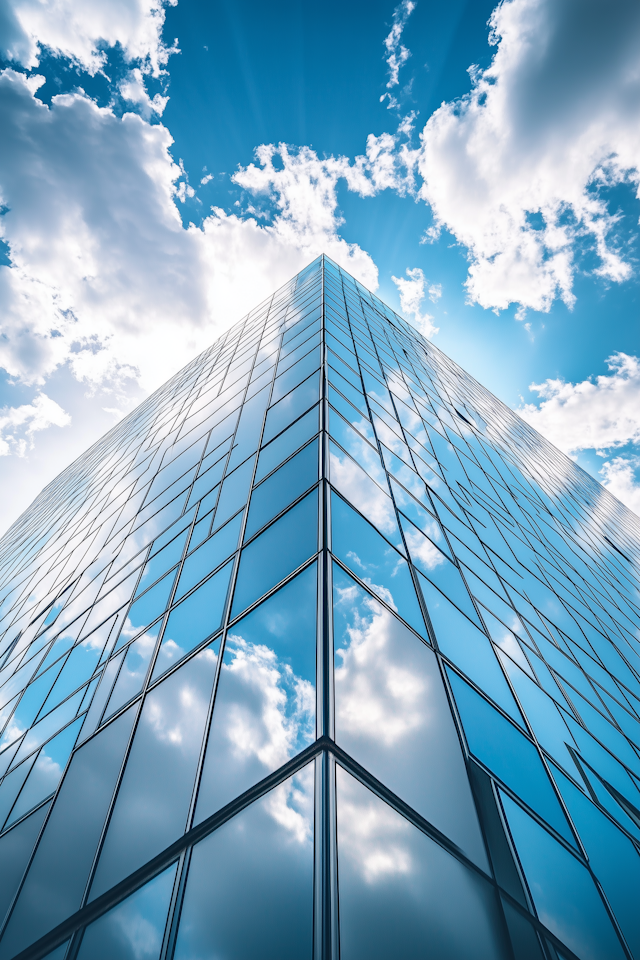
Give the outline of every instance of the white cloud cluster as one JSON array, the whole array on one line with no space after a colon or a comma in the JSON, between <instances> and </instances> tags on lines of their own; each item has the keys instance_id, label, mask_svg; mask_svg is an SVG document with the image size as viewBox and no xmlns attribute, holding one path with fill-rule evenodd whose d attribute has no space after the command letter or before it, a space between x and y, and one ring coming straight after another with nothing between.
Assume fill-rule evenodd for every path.
<instances>
[{"instance_id":1,"label":"white cloud cluster","mask_svg":"<svg viewBox=\"0 0 640 960\"><path fill-rule=\"evenodd\" d=\"M407 20L415 8L416 4L413 0L403 0L394 10L392 27L384 42L385 50L387 54L386 62L388 67L389 79L386 85L388 90L399 84L399 71L411 55L410 51L400 42ZM397 99L389 93L380 96L380 102L389 99L388 108L390 109L398 106Z\"/></svg>"},{"instance_id":2,"label":"white cloud cluster","mask_svg":"<svg viewBox=\"0 0 640 960\"><path fill-rule=\"evenodd\" d=\"M157 76L175 47L167 48L162 39L166 5L174 5L178 0L0 0L0 53L3 58L30 69L39 66L40 47L47 47L57 55L64 56L94 75L106 62L104 46L121 45L126 61L139 61L145 69Z\"/></svg>"},{"instance_id":3,"label":"white cloud cluster","mask_svg":"<svg viewBox=\"0 0 640 960\"><path fill-rule=\"evenodd\" d=\"M531 384L529 389L538 394L541 401L538 405L525 403L517 412L536 429L567 454L574 455L581 451L592 449L605 457L609 451L625 447L623 454L605 462L600 472L604 486L631 509L640 514L640 486L636 473L640 465L640 458L632 452L640 442L640 358L622 353L618 353L608 358L607 365L611 373L576 383L569 383L556 379L549 379L540 384Z\"/></svg>"},{"instance_id":4,"label":"white cloud cluster","mask_svg":"<svg viewBox=\"0 0 640 960\"><path fill-rule=\"evenodd\" d=\"M494 58L487 70L472 69L473 90L460 100L443 104L429 119L422 132L417 166L423 180L419 195L430 204L436 223L432 237L444 226L468 249L470 264L467 286L470 299L486 307L502 310L514 301L522 307L546 311L557 296L572 305L578 248L590 247L598 257L597 273L611 281L622 281L631 273L615 242L616 215L611 214L606 203L607 188L621 183L640 183L640 72L637 59L640 40L640 6L632 0L603 5L602 0L505 0L493 11L491 42L497 46Z\"/></svg>"},{"instance_id":5,"label":"white cloud cluster","mask_svg":"<svg viewBox=\"0 0 640 960\"><path fill-rule=\"evenodd\" d=\"M0 410L0 456L4 456L14 453L20 456L24 456L27 450L33 447L34 434L40 431L45 430L51 426L65 427L71 423L71 419L67 412L57 403L41 391L34 399L32 403L14 407L5 407Z\"/></svg>"},{"instance_id":6,"label":"white cloud cluster","mask_svg":"<svg viewBox=\"0 0 640 960\"><path fill-rule=\"evenodd\" d=\"M406 270L407 278L399 278L392 275L392 279L399 291L401 310L425 337L430 338L436 334L440 329L433 324L434 317L428 313L422 313L422 302L427 294L433 303L441 296L441 289L439 285L432 285L427 289L427 280L422 269L418 267Z\"/></svg>"}]
</instances>

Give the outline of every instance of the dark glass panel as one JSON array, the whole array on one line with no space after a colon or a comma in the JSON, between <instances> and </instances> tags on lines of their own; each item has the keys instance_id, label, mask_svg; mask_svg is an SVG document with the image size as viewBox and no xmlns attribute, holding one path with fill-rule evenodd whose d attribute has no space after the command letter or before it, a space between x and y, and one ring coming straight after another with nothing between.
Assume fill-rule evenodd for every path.
<instances>
[{"instance_id":1,"label":"dark glass panel","mask_svg":"<svg viewBox=\"0 0 640 960\"><path fill-rule=\"evenodd\" d=\"M414 960L432 957L442 960L507 960L509 953L502 943L501 924L492 886L459 862L344 771L337 767L337 804L340 954L342 960L387 960L391 957Z\"/></svg>"},{"instance_id":2,"label":"dark glass panel","mask_svg":"<svg viewBox=\"0 0 640 960\"><path fill-rule=\"evenodd\" d=\"M615 933L591 876L584 865L555 840L513 800L501 793L501 798L510 829L539 918L555 935L580 957L590 960L621 960L625 954Z\"/></svg>"},{"instance_id":3,"label":"dark glass panel","mask_svg":"<svg viewBox=\"0 0 640 960\"><path fill-rule=\"evenodd\" d=\"M231 572L233 564L230 562L173 609L168 618L161 645L152 674L153 680L180 660L187 653L215 632L221 626Z\"/></svg>"},{"instance_id":4,"label":"dark glass panel","mask_svg":"<svg viewBox=\"0 0 640 960\"><path fill-rule=\"evenodd\" d=\"M184 832L213 684L219 646L217 640L214 645L202 651L149 693L144 703L91 890L92 900L160 852Z\"/></svg>"},{"instance_id":5,"label":"dark glass panel","mask_svg":"<svg viewBox=\"0 0 640 960\"><path fill-rule=\"evenodd\" d=\"M48 809L49 805L45 804L27 818L7 832L0 840L0 862L2 866L0 873L0 922L2 922L17 890Z\"/></svg>"},{"instance_id":6,"label":"dark glass panel","mask_svg":"<svg viewBox=\"0 0 640 960\"><path fill-rule=\"evenodd\" d=\"M314 770L311 764L237 815L196 846L193 851L176 945L175 960L198 960L202 958L223 957L227 960L311 960L313 952L313 827Z\"/></svg>"},{"instance_id":7,"label":"dark glass panel","mask_svg":"<svg viewBox=\"0 0 640 960\"><path fill-rule=\"evenodd\" d=\"M231 628L228 632L199 792L196 821L201 821L305 748L315 738L316 605L317 571L314 563Z\"/></svg>"},{"instance_id":8,"label":"dark glass panel","mask_svg":"<svg viewBox=\"0 0 640 960\"><path fill-rule=\"evenodd\" d=\"M347 566L420 634L426 637L426 630L407 563L368 522L361 517L340 498L333 493L331 499L332 521L332 552Z\"/></svg>"},{"instance_id":9,"label":"dark glass panel","mask_svg":"<svg viewBox=\"0 0 640 960\"><path fill-rule=\"evenodd\" d=\"M568 840L574 842L570 829L535 746L464 681L449 669L448 674L471 753Z\"/></svg>"},{"instance_id":10,"label":"dark glass panel","mask_svg":"<svg viewBox=\"0 0 640 960\"><path fill-rule=\"evenodd\" d=\"M242 551L232 607L232 617L234 617L274 586L317 551L318 495L315 490L277 521Z\"/></svg>"},{"instance_id":11,"label":"dark glass panel","mask_svg":"<svg viewBox=\"0 0 640 960\"><path fill-rule=\"evenodd\" d=\"M485 870L488 866L457 734L434 653L391 613L334 565L335 722L337 742L359 763L451 839Z\"/></svg>"},{"instance_id":12,"label":"dark glass panel","mask_svg":"<svg viewBox=\"0 0 640 960\"><path fill-rule=\"evenodd\" d=\"M43 935L78 909L123 758L134 718L134 710L130 709L75 753L67 772L10 921L0 944L0 957L8 959Z\"/></svg>"},{"instance_id":13,"label":"dark glass panel","mask_svg":"<svg viewBox=\"0 0 640 960\"><path fill-rule=\"evenodd\" d=\"M309 444L255 489L252 494L245 534L246 541L263 526L315 483L318 479L318 443L316 441Z\"/></svg>"},{"instance_id":14,"label":"dark glass panel","mask_svg":"<svg viewBox=\"0 0 640 960\"><path fill-rule=\"evenodd\" d=\"M88 926L83 936L77 960L148 960L158 960L160 953L176 870L175 864Z\"/></svg>"}]
</instances>

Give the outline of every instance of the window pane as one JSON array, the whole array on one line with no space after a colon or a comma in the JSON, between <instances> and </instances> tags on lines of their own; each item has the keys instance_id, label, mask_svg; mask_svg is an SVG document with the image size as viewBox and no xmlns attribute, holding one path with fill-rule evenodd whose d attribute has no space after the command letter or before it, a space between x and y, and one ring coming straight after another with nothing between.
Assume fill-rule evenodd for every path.
<instances>
[{"instance_id":1,"label":"window pane","mask_svg":"<svg viewBox=\"0 0 640 960\"><path fill-rule=\"evenodd\" d=\"M158 629L145 633L130 645L126 652L125 658L105 712L106 717L110 716L142 690L151 658L155 650Z\"/></svg>"},{"instance_id":2,"label":"window pane","mask_svg":"<svg viewBox=\"0 0 640 960\"><path fill-rule=\"evenodd\" d=\"M334 565L335 721L337 742L378 779L450 838L484 869L488 867L457 734L434 654L391 613Z\"/></svg>"},{"instance_id":3,"label":"window pane","mask_svg":"<svg viewBox=\"0 0 640 960\"><path fill-rule=\"evenodd\" d=\"M304 441L314 435L318 429L318 409L316 408L303 416L277 438L262 449L259 457L255 480L257 482L269 473L304 443Z\"/></svg>"},{"instance_id":4,"label":"window pane","mask_svg":"<svg viewBox=\"0 0 640 960\"><path fill-rule=\"evenodd\" d=\"M175 864L93 923L85 930L77 960L155 960L159 958L176 870Z\"/></svg>"},{"instance_id":5,"label":"window pane","mask_svg":"<svg viewBox=\"0 0 640 960\"><path fill-rule=\"evenodd\" d=\"M134 710L130 709L75 753L61 788L2 941L3 949L9 958L43 935L78 909L123 758L134 718Z\"/></svg>"},{"instance_id":6,"label":"window pane","mask_svg":"<svg viewBox=\"0 0 640 960\"><path fill-rule=\"evenodd\" d=\"M270 527L242 551L232 609L232 618L264 594L317 551L317 523L318 493L314 491Z\"/></svg>"},{"instance_id":7,"label":"window pane","mask_svg":"<svg viewBox=\"0 0 640 960\"><path fill-rule=\"evenodd\" d=\"M40 751L7 821L7 825L13 823L55 791L61 778L78 735L83 720L78 719L45 745Z\"/></svg>"},{"instance_id":8,"label":"window pane","mask_svg":"<svg viewBox=\"0 0 640 960\"><path fill-rule=\"evenodd\" d=\"M332 552L392 608L418 632L426 638L426 630L407 563L373 527L353 510L339 497L332 493L331 499L332 521Z\"/></svg>"},{"instance_id":9,"label":"window pane","mask_svg":"<svg viewBox=\"0 0 640 960\"><path fill-rule=\"evenodd\" d=\"M480 761L567 839L573 842L572 835L561 808L535 746L473 689L452 671L447 670L470 750Z\"/></svg>"},{"instance_id":10,"label":"window pane","mask_svg":"<svg viewBox=\"0 0 640 960\"><path fill-rule=\"evenodd\" d=\"M266 443L274 437L318 401L319 393L319 374L314 374L298 386L277 403L272 406L268 412L263 437L263 443Z\"/></svg>"},{"instance_id":11,"label":"window pane","mask_svg":"<svg viewBox=\"0 0 640 960\"><path fill-rule=\"evenodd\" d=\"M237 546L242 517L241 514L229 522L205 543L186 558L178 583L174 599L175 603L205 577L220 565L228 556L234 552Z\"/></svg>"},{"instance_id":12,"label":"window pane","mask_svg":"<svg viewBox=\"0 0 640 960\"><path fill-rule=\"evenodd\" d=\"M175 569L132 604L127 615L126 628L129 636L153 621L164 611L167 605L175 577Z\"/></svg>"},{"instance_id":13,"label":"window pane","mask_svg":"<svg viewBox=\"0 0 640 960\"><path fill-rule=\"evenodd\" d=\"M340 949L341 960L388 960L392 957L414 960L434 957L438 960L507 960L508 954L501 941L500 922L492 888L349 775L337 766L337 801Z\"/></svg>"},{"instance_id":14,"label":"window pane","mask_svg":"<svg viewBox=\"0 0 640 960\"><path fill-rule=\"evenodd\" d=\"M201 821L305 748L315 738L316 605L317 571L315 563L227 631L228 632L199 793L196 820Z\"/></svg>"},{"instance_id":15,"label":"window pane","mask_svg":"<svg viewBox=\"0 0 640 960\"><path fill-rule=\"evenodd\" d=\"M616 960L625 956L592 879L585 867L553 838L517 804L501 792L501 799L515 844L539 918L553 933L580 957L596 960Z\"/></svg>"},{"instance_id":16,"label":"window pane","mask_svg":"<svg viewBox=\"0 0 640 960\"><path fill-rule=\"evenodd\" d=\"M218 527L235 514L246 502L248 498L255 458L251 458L226 477L221 490L215 517L215 527Z\"/></svg>"},{"instance_id":17,"label":"window pane","mask_svg":"<svg viewBox=\"0 0 640 960\"><path fill-rule=\"evenodd\" d=\"M221 625L227 594L229 581L233 564L230 562L173 609L168 618L161 645L152 674L153 681L209 636L216 632Z\"/></svg>"},{"instance_id":18,"label":"window pane","mask_svg":"<svg viewBox=\"0 0 640 960\"><path fill-rule=\"evenodd\" d=\"M219 645L216 641L151 691L146 697L91 890L92 900L142 865L179 837L184 831L213 683Z\"/></svg>"},{"instance_id":19,"label":"window pane","mask_svg":"<svg viewBox=\"0 0 640 960\"><path fill-rule=\"evenodd\" d=\"M198 844L193 851L176 945L175 960L200 960L204 958L223 957L228 960L311 960L313 917L313 804L314 782L313 763L250 806Z\"/></svg>"},{"instance_id":20,"label":"window pane","mask_svg":"<svg viewBox=\"0 0 640 960\"><path fill-rule=\"evenodd\" d=\"M16 892L25 869L30 855L49 807L48 803L42 806L29 817L9 831L0 840L0 862L2 866L0 873L0 916L4 917Z\"/></svg>"},{"instance_id":21,"label":"window pane","mask_svg":"<svg viewBox=\"0 0 640 960\"><path fill-rule=\"evenodd\" d=\"M247 540L271 519L318 480L318 443L316 441L309 444L253 491L244 539Z\"/></svg>"}]
</instances>

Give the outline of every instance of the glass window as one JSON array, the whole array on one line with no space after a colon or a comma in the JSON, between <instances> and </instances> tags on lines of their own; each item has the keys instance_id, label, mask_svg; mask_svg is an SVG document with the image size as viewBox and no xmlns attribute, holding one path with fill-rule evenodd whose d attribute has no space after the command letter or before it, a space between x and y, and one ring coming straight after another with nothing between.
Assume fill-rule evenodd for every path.
<instances>
[{"instance_id":1,"label":"glass window","mask_svg":"<svg viewBox=\"0 0 640 960\"><path fill-rule=\"evenodd\" d=\"M316 605L317 571L314 563L228 630L198 800L196 820L201 821L305 748L315 738Z\"/></svg>"},{"instance_id":2,"label":"glass window","mask_svg":"<svg viewBox=\"0 0 640 960\"><path fill-rule=\"evenodd\" d=\"M188 502L188 506L193 504L201 499L217 486L222 477L226 463L226 454L198 476L192 488Z\"/></svg>"},{"instance_id":3,"label":"glass window","mask_svg":"<svg viewBox=\"0 0 640 960\"><path fill-rule=\"evenodd\" d=\"M175 578L176 568L171 573L162 578L156 585L132 603L127 615L126 627L128 636L131 636L157 618L166 608Z\"/></svg>"},{"instance_id":4,"label":"glass window","mask_svg":"<svg viewBox=\"0 0 640 960\"><path fill-rule=\"evenodd\" d=\"M2 866L0 873L0 916L4 917L14 897L36 840L49 807L46 803L20 823L7 832L0 839L0 862Z\"/></svg>"},{"instance_id":5,"label":"glass window","mask_svg":"<svg viewBox=\"0 0 640 960\"><path fill-rule=\"evenodd\" d=\"M337 742L360 764L450 838L484 869L488 867L458 738L434 653L391 613L334 565L335 722Z\"/></svg>"},{"instance_id":6,"label":"glass window","mask_svg":"<svg viewBox=\"0 0 640 960\"><path fill-rule=\"evenodd\" d=\"M492 886L468 869L343 770L337 766L337 806L340 954L342 960L387 960L391 957L414 960L432 957L442 960L506 960L509 955L502 942L500 921Z\"/></svg>"},{"instance_id":7,"label":"glass window","mask_svg":"<svg viewBox=\"0 0 640 960\"><path fill-rule=\"evenodd\" d=\"M130 709L78 750L73 757L3 938L2 945L9 958L43 935L78 909L124 755L134 718L134 710Z\"/></svg>"},{"instance_id":8,"label":"glass window","mask_svg":"<svg viewBox=\"0 0 640 960\"><path fill-rule=\"evenodd\" d=\"M253 491L249 511L245 533L245 540L249 539L264 525L310 487L318 481L318 442L314 441L306 446Z\"/></svg>"},{"instance_id":9,"label":"glass window","mask_svg":"<svg viewBox=\"0 0 640 960\"><path fill-rule=\"evenodd\" d=\"M271 401L272 405L276 403L289 393L292 389L305 380L318 368L320 360L320 354L319 350L315 350L299 361L291 367L284 373L277 377L274 383L272 399Z\"/></svg>"},{"instance_id":10,"label":"glass window","mask_svg":"<svg viewBox=\"0 0 640 960\"><path fill-rule=\"evenodd\" d=\"M266 387L244 403L234 440L234 444L229 461L228 469L233 470L235 466L240 464L258 448L266 408L269 400L270 387Z\"/></svg>"},{"instance_id":11,"label":"glass window","mask_svg":"<svg viewBox=\"0 0 640 960\"><path fill-rule=\"evenodd\" d=\"M315 490L273 524L242 551L232 607L232 619L236 616L314 554L317 550L318 494Z\"/></svg>"},{"instance_id":12,"label":"glass window","mask_svg":"<svg viewBox=\"0 0 640 960\"><path fill-rule=\"evenodd\" d=\"M152 675L154 680L177 662L191 650L217 631L221 625L233 563L231 561L174 608L169 615Z\"/></svg>"},{"instance_id":13,"label":"glass window","mask_svg":"<svg viewBox=\"0 0 640 960\"><path fill-rule=\"evenodd\" d=\"M452 671L447 671L463 726L470 752L570 842L575 842L563 812L535 746L472 688Z\"/></svg>"},{"instance_id":14,"label":"glass window","mask_svg":"<svg viewBox=\"0 0 640 960\"><path fill-rule=\"evenodd\" d=\"M90 925L85 929L77 960L158 960L160 954L176 871L176 863Z\"/></svg>"},{"instance_id":15,"label":"glass window","mask_svg":"<svg viewBox=\"0 0 640 960\"><path fill-rule=\"evenodd\" d=\"M455 664L519 724L523 726L522 717L497 660L490 642L484 633L477 628L442 594L425 579L421 577L420 581L423 594L441 652Z\"/></svg>"},{"instance_id":16,"label":"glass window","mask_svg":"<svg viewBox=\"0 0 640 960\"><path fill-rule=\"evenodd\" d=\"M516 803L501 792L501 799L516 848L540 920L577 955L595 960L616 960L625 956L593 881L585 866L554 839Z\"/></svg>"},{"instance_id":17,"label":"glass window","mask_svg":"<svg viewBox=\"0 0 640 960\"><path fill-rule=\"evenodd\" d=\"M127 648L124 660L105 712L106 717L110 716L131 699L141 692L152 656L155 650L159 624L155 630L145 632Z\"/></svg>"},{"instance_id":18,"label":"glass window","mask_svg":"<svg viewBox=\"0 0 640 960\"><path fill-rule=\"evenodd\" d=\"M234 471L226 476L221 489L219 500L215 515L215 526L219 527L245 505L248 498L254 466L256 458L252 457Z\"/></svg>"},{"instance_id":19,"label":"glass window","mask_svg":"<svg viewBox=\"0 0 640 960\"><path fill-rule=\"evenodd\" d=\"M368 522L353 511L343 500L332 493L331 501L332 519L332 550L335 556L351 569L356 575L397 612L418 632L426 638L426 630L407 563Z\"/></svg>"},{"instance_id":20,"label":"glass window","mask_svg":"<svg viewBox=\"0 0 640 960\"><path fill-rule=\"evenodd\" d=\"M313 905L314 817L313 808L314 780L313 763L242 811L195 847L192 855L174 958L178 960L198 960L205 957L221 957L248 960L259 957L265 960L310 960L313 954Z\"/></svg>"},{"instance_id":21,"label":"glass window","mask_svg":"<svg viewBox=\"0 0 640 960\"><path fill-rule=\"evenodd\" d=\"M319 395L319 376L317 372L302 383L269 409L266 420L263 438L263 443L267 443L318 401Z\"/></svg>"},{"instance_id":22,"label":"glass window","mask_svg":"<svg viewBox=\"0 0 640 960\"><path fill-rule=\"evenodd\" d=\"M93 634L88 638L76 646L70 654L63 667L42 708L42 715L47 713L76 689L89 680L98 664L102 649L101 637Z\"/></svg>"},{"instance_id":23,"label":"glass window","mask_svg":"<svg viewBox=\"0 0 640 960\"><path fill-rule=\"evenodd\" d=\"M187 818L215 674L219 640L189 661L150 692L145 700L91 889L92 900L156 855L183 833L187 825Z\"/></svg>"},{"instance_id":24,"label":"glass window","mask_svg":"<svg viewBox=\"0 0 640 960\"><path fill-rule=\"evenodd\" d=\"M276 439L263 448L259 456L255 479L256 483L268 474L296 450L308 439L318 431L318 409L316 408L307 413L286 430Z\"/></svg>"},{"instance_id":25,"label":"glass window","mask_svg":"<svg viewBox=\"0 0 640 960\"><path fill-rule=\"evenodd\" d=\"M235 518L228 522L201 546L189 555L185 561L177 586L174 602L182 597L206 576L218 567L237 547L242 515L238 514Z\"/></svg>"}]
</instances>

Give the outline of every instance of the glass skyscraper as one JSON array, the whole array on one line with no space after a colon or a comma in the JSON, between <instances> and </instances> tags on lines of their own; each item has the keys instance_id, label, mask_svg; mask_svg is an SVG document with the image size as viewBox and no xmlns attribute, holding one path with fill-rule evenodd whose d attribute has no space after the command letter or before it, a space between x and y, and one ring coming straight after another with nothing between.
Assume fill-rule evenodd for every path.
<instances>
[{"instance_id":1,"label":"glass skyscraper","mask_svg":"<svg viewBox=\"0 0 640 960\"><path fill-rule=\"evenodd\" d=\"M333 262L321 257L231 329L53 481L0 541L0 960L396 960L640 960L640 520Z\"/></svg>"}]
</instances>

